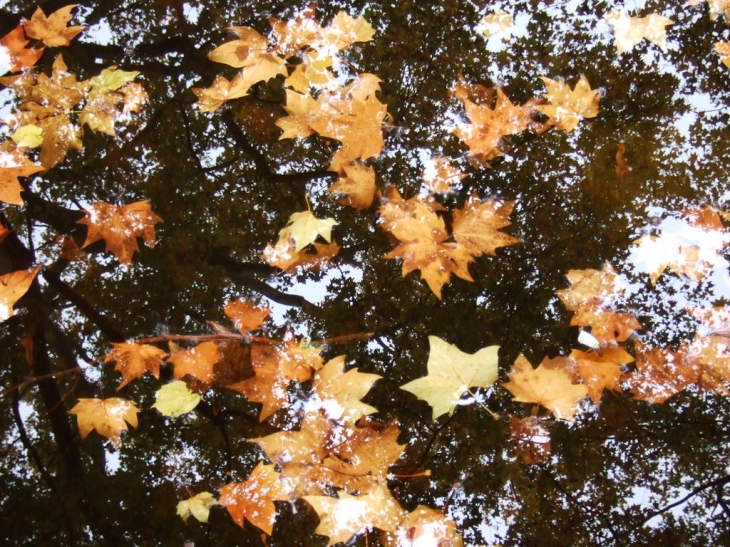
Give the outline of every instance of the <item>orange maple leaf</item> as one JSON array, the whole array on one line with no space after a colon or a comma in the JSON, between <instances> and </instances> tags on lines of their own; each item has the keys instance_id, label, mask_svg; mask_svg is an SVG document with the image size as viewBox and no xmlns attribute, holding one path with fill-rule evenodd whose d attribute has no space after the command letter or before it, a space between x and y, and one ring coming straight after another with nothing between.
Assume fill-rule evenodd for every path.
<instances>
[{"instance_id":1,"label":"orange maple leaf","mask_svg":"<svg viewBox=\"0 0 730 547\"><path fill-rule=\"evenodd\" d=\"M280 353L276 347L267 344L251 343L251 363L255 373L254 377L226 386L246 396L250 401L263 404L258 420L263 421L280 409L286 407L289 401L288 387L292 380L286 376L279 367L280 361Z\"/></svg>"},{"instance_id":2,"label":"orange maple leaf","mask_svg":"<svg viewBox=\"0 0 730 547\"><path fill-rule=\"evenodd\" d=\"M618 393L622 391L620 382L623 374L621 369L621 365L633 362L634 358L622 348L616 347L609 347L594 351L587 351L573 350L570 355L570 367L573 371L575 380L580 379L587 388L588 394L594 403L598 405L604 389L608 389Z\"/></svg>"},{"instance_id":3,"label":"orange maple leaf","mask_svg":"<svg viewBox=\"0 0 730 547\"><path fill-rule=\"evenodd\" d=\"M236 300L229 301L224 308L224 312L228 318L232 321L236 329L243 334L260 328L264 321L271 311L271 309L258 306L252 302L241 297Z\"/></svg>"},{"instance_id":4,"label":"orange maple leaf","mask_svg":"<svg viewBox=\"0 0 730 547\"><path fill-rule=\"evenodd\" d=\"M328 191L345 195L339 202L353 207L358 210L366 209L371 205L375 195L375 173L372 167L358 163L351 163L340 166L342 167L338 171L339 177L335 183L328 188Z\"/></svg>"},{"instance_id":5,"label":"orange maple leaf","mask_svg":"<svg viewBox=\"0 0 730 547\"><path fill-rule=\"evenodd\" d=\"M30 20L24 20L25 30L26 35L31 38L43 41L44 45L57 47L69 45L71 40L85 28L82 26L66 26L70 20L71 16L71 11L78 5L68 5L59 9L47 17L40 7L37 8Z\"/></svg>"},{"instance_id":6,"label":"orange maple leaf","mask_svg":"<svg viewBox=\"0 0 730 547\"><path fill-rule=\"evenodd\" d=\"M700 377L700 368L691 358L685 358L689 351L685 343L676 352L666 348L655 348L647 346L637 340L633 343L636 357L636 370L626 375L623 379L627 384L630 391L636 399L646 401L653 404L661 403L690 386L697 383Z\"/></svg>"},{"instance_id":7,"label":"orange maple leaf","mask_svg":"<svg viewBox=\"0 0 730 547\"><path fill-rule=\"evenodd\" d=\"M458 245L474 257L478 257L484 254L495 255L497 247L510 246L520 241L516 238L498 230L511 224L508 219L515 204L514 201L504 202L494 199L483 201L472 195L461 209L456 209L453 213L452 230L453 236Z\"/></svg>"},{"instance_id":8,"label":"orange maple leaf","mask_svg":"<svg viewBox=\"0 0 730 547\"><path fill-rule=\"evenodd\" d=\"M34 66L43 53L45 48L24 48L31 41L26 39L23 30L22 21L11 31L0 39L0 48L5 54L3 62L9 61L8 65L0 66L0 75L10 72L16 72Z\"/></svg>"},{"instance_id":9,"label":"orange maple leaf","mask_svg":"<svg viewBox=\"0 0 730 547\"><path fill-rule=\"evenodd\" d=\"M243 528L245 519L268 535L272 535L276 514L276 507L273 502L278 500L283 501L291 499L280 480L280 474L275 471L275 466L259 462L247 479L243 482L227 484L221 488L218 503L226 507L234 522Z\"/></svg>"},{"instance_id":10,"label":"orange maple leaf","mask_svg":"<svg viewBox=\"0 0 730 547\"><path fill-rule=\"evenodd\" d=\"M3 321L13 316L13 307L18 300L27 292L41 266L40 265L28 270L20 270L11 272L0 276L0 321Z\"/></svg>"},{"instance_id":11,"label":"orange maple leaf","mask_svg":"<svg viewBox=\"0 0 730 547\"><path fill-rule=\"evenodd\" d=\"M359 491L367 489L367 484L372 481L387 485L388 469L402 456L405 445L396 443L401 430L393 420L386 427L374 427L338 428L337 445L331 449L330 454L324 460L322 465L333 472L334 485L349 491Z\"/></svg>"},{"instance_id":12,"label":"orange maple leaf","mask_svg":"<svg viewBox=\"0 0 730 547\"><path fill-rule=\"evenodd\" d=\"M191 348L173 350L167 361L174 365L173 373L174 379L181 379L188 375L206 384L212 384L214 379L214 366L220 360L221 354L217 343L213 341L205 341Z\"/></svg>"},{"instance_id":13,"label":"orange maple leaf","mask_svg":"<svg viewBox=\"0 0 730 547\"><path fill-rule=\"evenodd\" d=\"M198 97L198 103L196 103L201 112L213 112L219 108L227 101L243 97L247 94L250 87L243 79L240 74L236 74L230 81L224 77L220 75L216 77L212 85L208 88L192 88L193 93Z\"/></svg>"},{"instance_id":14,"label":"orange maple leaf","mask_svg":"<svg viewBox=\"0 0 730 547\"><path fill-rule=\"evenodd\" d=\"M81 398L69 412L76 415L81 438L84 439L93 430L106 437L116 446L121 446L121 434L128 430L127 423L136 429L138 425L137 415L138 409L134 402L126 399L118 398L97 399L93 398Z\"/></svg>"},{"instance_id":15,"label":"orange maple leaf","mask_svg":"<svg viewBox=\"0 0 730 547\"><path fill-rule=\"evenodd\" d=\"M572 383L570 374L567 369L568 358L560 357L554 359L544 358L541 364L535 369L525 357L520 355L514 363L508 375L510 381L501 385L513 393L513 401L528 403L537 403L552 411L556 418L573 421L579 409L579 403L589 394L586 385L576 385Z\"/></svg>"},{"instance_id":16,"label":"orange maple leaf","mask_svg":"<svg viewBox=\"0 0 730 547\"><path fill-rule=\"evenodd\" d=\"M21 197L21 193L23 189L19 182L18 177L27 177L35 173L46 170L44 166L32 163L28 158L18 151L14 151L0 150L0 201L23 207L24 203Z\"/></svg>"},{"instance_id":17,"label":"orange maple leaf","mask_svg":"<svg viewBox=\"0 0 730 547\"><path fill-rule=\"evenodd\" d=\"M531 105L515 106L499 88L489 88L476 84L469 84L461 77L459 81L452 89L450 93L463 103L467 117L471 123L458 125L452 132L470 148L470 157L479 164L489 168L488 160L504 155L498 148L504 136L520 133L529 128L532 109Z\"/></svg>"},{"instance_id":18,"label":"orange maple leaf","mask_svg":"<svg viewBox=\"0 0 730 547\"><path fill-rule=\"evenodd\" d=\"M122 206L117 206L100 201L93 204L91 208L84 211L87 217L77 222L88 226L88 233L82 249L101 239L105 241L107 252L112 252L122 264L130 264L135 252L139 250L136 239L141 236L149 247L154 247L156 241L155 236L154 224L163 220L152 211L148 201L140 201Z\"/></svg>"},{"instance_id":19,"label":"orange maple leaf","mask_svg":"<svg viewBox=\"0 0 730 547\"><path fill-rule=\"evenodd\" d=\"M126 343L112 343L113 349L105 357L103 362L107 363L112 361L116 361L115 370L121 372L122 376L122 380L117 389L117 391L121 389L131 381L142 376L145 372L149 372L153 374L155 378L159 379L159 370L167 353L159 348L148 344Z\"/></svg>"}]
</instances>

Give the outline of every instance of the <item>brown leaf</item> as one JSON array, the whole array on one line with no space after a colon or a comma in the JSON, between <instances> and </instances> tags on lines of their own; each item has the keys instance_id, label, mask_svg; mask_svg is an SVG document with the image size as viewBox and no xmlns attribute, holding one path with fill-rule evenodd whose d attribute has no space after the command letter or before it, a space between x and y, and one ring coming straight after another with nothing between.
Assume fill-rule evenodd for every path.
<instances>
[{"instance_id":1,"label":"brown leaf","mask_svg":"<svg viewBox=\"0 0 730 547\"><path fill-rule=\"evenodd\" d=\"M136 239L141 236L149 247L154 247L156 242L154 224L163 220L152 211L148 201L140 201L122 206L117 206L100 201L93 204L89 210L84 210L87 216L77 222L88 226L87 236L82 248L86 247L101 239L105 240L107 252L112 252L122 264L130 264L135 252L139 250Z\"/></svg>"},{"instance_id":2,"label":"brown leaf","mask_svg":"<svg viewBox=\"0 0 730 547\"><path fill-rule=\"evenodd\" d=\"M25 27L25 31L28 37L43 41L44 45L57 47L69 45L71 40L85 28L82 26L66 26L70 20L71 16L71 11L78 5L68 5L59 9L47 17L39 6L29 21L24 19Z\"/></svg>"},{"instance_id":3,"label":"brown leaf","mask_svg":"<svg viewBox=\"0 0 730 547\"><path fill-rule=\"evenodd\" d=\"M159 368L163 363L163 359L168 353L154 346L146 344L128 343L112 343L113 349L105 357L103 362L108 363L112 361L116 361L115 370L122 373L122 380L117 388L117 392L131 381L144 375L145 371L153 374L155 378L159 379Z\"/></svg>"}]
</instances>

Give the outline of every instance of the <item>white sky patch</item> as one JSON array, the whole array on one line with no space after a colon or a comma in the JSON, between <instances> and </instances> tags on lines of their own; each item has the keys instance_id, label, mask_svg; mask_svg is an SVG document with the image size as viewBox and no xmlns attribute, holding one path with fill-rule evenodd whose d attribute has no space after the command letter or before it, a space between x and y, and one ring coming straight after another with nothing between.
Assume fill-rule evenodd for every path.
<instances>
[{"instance_id":1,"label":"white sky patch","mask_svg":"<svg viewBox=\"0 0 730 547\"><path fill-rule=\"evenodd\" d=\"M81 41L91 43L102 45L109 45L113 43L114 32L112 30L106 19L102 19L97 23L84 29L84 31L80 36Z\"/></svg>"},{"instance_id":2,"label":"white sky patch","mask_svg":"<svg viewBox=\"0 0 730 547\"><path fill-rule=\"evenodd\" d=\"M186 20L190 23L194 25L198 24L199 18L202 12L203 6L192 6L188 3L183 4L183 13Z\"/></svg>"}]
</instances>

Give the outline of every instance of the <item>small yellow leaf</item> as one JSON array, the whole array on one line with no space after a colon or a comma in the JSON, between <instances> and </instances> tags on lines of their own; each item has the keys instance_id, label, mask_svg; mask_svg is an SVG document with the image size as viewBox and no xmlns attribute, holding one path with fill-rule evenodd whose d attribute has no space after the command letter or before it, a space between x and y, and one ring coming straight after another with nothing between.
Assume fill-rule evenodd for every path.
<instances>
[{"instance_id":1,"label":"small yellow leaf","mask_svg":"<svg viewBox=\"0 0 730 547\"><path fill-rule=\"evenodd\" d=\"M34 124L27 124L18 128L10 137L19 147L35 148L41 145L43 141L42 128Z\"/></svg>"},{"instance_id":2,"label":"small yellow leaf","mask_svg":"<svg viewBox=\"0 0 730 547\"><path fill-rule=\"evenodd\" d=\"M200 396L190 391L184 381L178 380L167 384L161 387L156 393L156 401L152 408L155 408L162 414L169 417L178 417L191 411L197 406L200 401Z\"/></svg>"},{"instance_id":3,"label":"small yellow leaf","mask_svg":"<svg viewBox=\"0 0 730 547\"><path fill-rule=\"evenodd\" d=\"M177 506L177 513L185 522L190 514L200 522L204 523L208 523L209 514L211 506L218 505L218 503L211 492L202 492L186 500L180 501Z\"/></svg>"}]
</instances>

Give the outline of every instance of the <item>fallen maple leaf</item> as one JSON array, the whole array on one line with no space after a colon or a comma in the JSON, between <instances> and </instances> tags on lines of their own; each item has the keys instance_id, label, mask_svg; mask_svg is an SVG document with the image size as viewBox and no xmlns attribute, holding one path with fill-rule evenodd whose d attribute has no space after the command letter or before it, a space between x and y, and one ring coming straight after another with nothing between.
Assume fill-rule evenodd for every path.
<instances>
[{"instance_id":1,"label":"fallen maple leaf","mask_svg":"<svg viewBox=\"0 0 730 547\"><path fill-rule=\"evenodd\" d=\"M427 365L428 375L405 384L400 388L414 394L432 407L434 420L445 413L453 413L463 394L469 391L469 387L489 387L497 381L498 354L499 346L486 347L473 354L466 354L454 346L435 336L429 336L430 353Z\"/></svg>"},{"instance_id":2,"label":"fallen maple leaf","mask_svg":"<svg viewBox=\"0 0 730 547\"><path fill-rule=\"evenodd\" d=\"M613 10L604 17L605 21L613 27L617 50L619 54L630 50L644 39L648 40L657 45L666 52L666 26L674 24L672 20L653 13L645 17L631 17L626 12Z\"/></svg>"},{"instance_id":3,"label":"fallen maple leaf","mask_svg":"<svg viewBox=\"0 0 730 547\"><path fill-rule=\"evenodd\" d=\"M131 381L142 376L145 372L149 372L153 374L155 378L159 379L159 371L160 367L163 363L163 358L167 355L166 352L154 346L146 344L128 343L112 343L113 348L105 357L103 362L108 363L111 361L116 361L115 370L121 372L122 376L122 380L117 388L117 392Z\"/></svg>"},{"instance_id":4,"label":"fallen maple leaf","mask_svg":"<svg viewBox=\"0 0 730 547\"><path fill-rule=\"evenodd\" d=\"M243 97L247 94L250 87L243 79L240 74L236 74L230 81L224 77L220 75L216 77L212 85L208 88L192 88L193 93L198 97L197 106L201 112L213 112L219 108L227 101Z\"/></svg>"},{"instance_id":5,"label":"fallen maple leaf","mask_svg":"<svg viewBox=\"0 0 730 547\"><path fill-rule=\"evenodd\" d=\"M314 248L317 252L313 253L302 251L296 252L294 242L290 237L284 240L280 239L274 247L268 244L260 256L264 260L270 265L281 269L287 272L294 272L300 268L304 270L317 271L328 264L339 252L340 248L338 244L323 244L315 241L313 244Z\"/></svg>"},{"instance_id":6,"label":"fallen maple leaf","mask_svg":"<svg viewBox=\"0 0 730 547\"><path fill-rule=\"evenodd\" d=\"M314 396L310 402L311 408L322 408L327 414L330 419L340 420L347 424L352 424L365 415L377 412L376 408L362 402L361 400L368 392L374 382L382 377L378 375L363 373L354 368L344 372L345 356L341 355L332 359L315 374L312 390Z\"/></svg>"},{"instance_id":7,"label":"fallen maple leaf","mask_svg":"<svg viewBox=\"0 0 730 547\"><path fill-rule=\"evenodd\" d=\"M534 107L550 118L548 125L570 133L577 125L581 119L597 117L599 111L598 106L602 91L591 89L586 77L582 75L572 91L564 81L557 81L544 77L539 77L546 85L548 105L541 105Z\"/></svg>"},{"instance_id":8,"label":"fallen maple leaf","mask_svg":"<svg viewBox=\"0 0 730 547\"><path fill-rule=\"evenodd\" d=\"M153 212L148 201L140 201L121 206L117 206L104 202L94 202L90 209L84 210L87 216L77 222L88 226L87 236L82 248L86 247L101 239L105 241L107 252L112 252L122 264L130 264L135 252L139 250L136 239L141 236L149 247L154 247L156 242L154 224L163 220Z\"/></svg>"},{"instance_id":9,"label":"fallen maple leaf","mask_svg":"<svg viewBox=\"0 0 730 547\"><path fill-rule=\"evenodd\" d=\"M358 163L351 163L342 166L339 177L335 183L328 188L329 192L344 194L344 197L339 202L353 207L358 210L366 209L371 205L375 194L375 172L372 167Z\"/></svg>"},{"instance_id":10,"label":"fallen maple leaf","mask_svg":"<svg viewBox=\"0 0 730 547\"><path fill-rule=\"evenodd\" d=\"M138 425L137 415L138 409L134 402L126 399L118 398L97 399L93 398L81 398L69 412L76 415L81 438L85 439L92 430L96 430L99 434L109 439L117 447L121 445L121 433L128 431L127 423L136 429Z\"/></svg>"},{"instance_id":11,"label":"fallen maple leaf","mask_svg":"<svg viewBox=\"0 0 730 547\"><path fill-rule=\"evenodd\" d=\"M41 40L45 45L57 47L69 45L71 40L85 28L82 26L66 26L71 17L71 11L78 5L67 5L57 10L47 17L40 7L37 8L30 20L24 20L25 33L30 38Z\"/></svg>"},{"instance_id":12,"label":"fallen maple leaf","mask_svg":"<svg viewBox=\"0 0 730 547\"><path fill-rule=\"evenodd\" d=\"M218 504L212 493L208 492L202 492L194 496L191 496L189 499L180 501L177 505L177 514L185 521L191 515L200 522L207 523L209 518L210 508Z\"/></svg>"},{"instance_id":13,"label":"fallen maple leaf","mask_svg":"<svg viewBox=\"0 0 730 547\"><path fill-rule=\"evenodd\" d=\"M28 270L20 270L8 273L0 276L0 321L4 321L14 315L13 308L15 304L28 290L36 276L41 266L39 265Z\"/></svg>"},{"instance_id":14,"label":"fallen maple leaf","mask_svg":"<svg viewBox=\"0 0 730 547\"><path fill-rule=\"evenodd\" d=\"M19 182L18 177L27 177L35 173L46 170L44 166L32 163L28 158L18 151L14 151L0 150L0 201L23 207L24 203L20 196L23 189Z\"/></svg>"},{"instance_id":15,"label":"fallen maple leaf","mask_svg":"<svg viewBox=\"0 0 730 547\"><path fill-rule=\"evenodd\" d=\"M174 379L180 379L188 375L206 384L213 384L214 374L214 367L221 357L218 345L215 341L205 341L191 348L181 349L171 352L168 362L174 365L173 373Z\"/></svg>"},{"instance_id":16,"label":"fallen maple leaf","mask_svg":"<svg viewBox=\"0 0 730 547\"><path fill-rule=\"evenodd\" d=\"M290 217L286 227L281 230L279 234L280 240L284 240L290 238L294 241L294 251L298 252L308 245L313 243L319 235L329 243L331 239L331 231L332 227L338 224L333 218L321 219L316 218L310 210L301 212L293 213Z\"/></svg>"},{"instance_id":17,"label":"fallen maple leaf","mask_svg":"<svg viewBox=\"0 0 730 547\"><path fill-rule=\"evenodd\" d=\"M0 55L3 64L0 67L0 75L10 72L16 72L34 66L43 53L45 47L28 49L24 47L31 41L25 38L22 21L11 31L0 39L0 51L5 55Z\"/></svg>"},{"instance_id":18,"label":"fallen maple leaf","mask_svg":"<svg viewBox=\"0 0 730 547\"><path fill-rule=\"evenodd\" d=\"M444 511L435 509L419 504L414 510L408 513L395 531L383 533L381 538L385 547L463 547L463 542L458 532L456 523L444 514Z\"/></svg>"},{"instance_id":19,"label":"fallen maple leaf","mask_svg":"<svg viewBox=\"0 0 730 547\"><path fill-rule=\"evenodd\" d=\"M166 384L155 392L156 401L151 408L155 408L162 414L169 417L178 417L191 411L200 403L200 395L189 390L185 382L178 380Z\"/></svg>"},{"instance_id":20,"label":"fallen maple leaf","mask_svg":"<svg viewBox=\"0 0 730 547\"><path fill-rule=\"evenodd\" d=\"M498 88L489 88L476 84L470 84L461 78L458 83L449 92L463 103L467 117L471 123L458 125L452 132L470 148L470 155L477 163L489 167L488 161L503 154L498 148L502 137L522 132L529 128L532 109L530 105L514 105L506 95Z\"/></svg>"},{"instance_id":21,"label":"fallen maple leaf","mask_svg":"<svg viewBox=\"0 0 730 547\"><path fill-rule=\"evenodd\" d=\"M330 537L327 546L342 542L346 542L355 535L373 527L385 531L394 532L405 517L406 513L397 501L392 496L386 486L375 483L370 490L358 496L353 496L343 491L338 492L338 498L327 496L302 496L313 507L319 516L320 522L314 533Z\"/></svg>"},{"instance_id":22,"label":"fallen maple leaf","mask_svg":"<svg viewBox=\"0 0 730 547\"><path fill-rule=\"evenodd\" d=\"M620 382L623 374L621 365L634 362L634 358L622 348L616 347L609 347L593 351L587 351L573 350L570 355L570 367L574 371L575 380L580 379L587 389L589 396L595 405L599 404L604 388L621 394L622 390Z\"/></svg>"},{"instance_id":23,"label":"fallen maple leaf","mask_svg":"<svg viewBox=\"0 0 730 547\"><path fill-rule=\"evenodd\" d=\"M509 218L516 201L503 202L495 199L483 201L472 195L461 209L455 209L453 213L452 230L453 237L459 246L475 258L484 254L495 255L498 247L508 246L520 242L515 238L498 230L510 225Z\"/></svg>"},{"instance_id":24,"label":"fallen maple leaf","mask_svg":"<svg viewBox=\"0 0 730 547\"><path fill-rule=\"evenodd\" d=\"M235 328L243 334L259 329L272 310L269 308L261 307L242 297L238 299L229 301L224 308L224 312L229 319L233 322Z\"/></svg>"},{"instance_id":25,"label":"fallen maple leaf","mask_svg":"<svg viewBox=\"0 0 730 547\"><path fill-rule=\"evenodd\" d=\"M666 348L653 348L645 345L638 341L633 342L636 358L636 369L622 378L635 398L654 404L662 403L677 393L698 382L700 375L699 366L690 358L684 358L689 352L686 343L676 352Z\"/></svg>"},{"instance_id":26,"label":"fallen maple leaf","mask_svg":"<svg viewBox=\"0 0 730 547\"><path fill-rule=\"evenodd\" d=\"M568 363L567 358L543 359L542 363L535 369L524 356L520 355L514 363L508 375L510 381L501 385L512 393L514 401L528 403L537 403L548 409L559 419L573 421L579 409L579 403L589 394L586 385L576 385L572 383L571 376L566 368Z\"/></svg>"},{"instance_id":27,"label":"fallen maple leaf","mask_svg":"<svg viewBox=\"0 0 730 547\"><path fill-rule=\"evenodd\" d=\"M589 269L579 270L569 270L566 275L571 285L570 289L562 289L555 292L568 310L575 311L591 307L601 307L623 295L623 289L618 276L610 264L606 263L602 270Z\"/></svg>"},{"instance_id":28,"label":"fallen maple leaf","mask_svg":"<svg viewBox=\"0 0 730 547\"><path fill-rule=\"evenodd\" d=\"M234 522L243 528L245 519L268 535L272 534L276 513L276 507L273 502L278 500L282 501L291 499L279 479L280 475L275 470L273 465L266 465L260 461L249 476L247 480L243 482L227 484L220 489L219 504L226 507Z\"/></svg>"}]
</instances>

